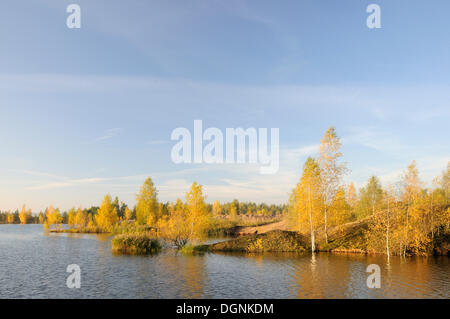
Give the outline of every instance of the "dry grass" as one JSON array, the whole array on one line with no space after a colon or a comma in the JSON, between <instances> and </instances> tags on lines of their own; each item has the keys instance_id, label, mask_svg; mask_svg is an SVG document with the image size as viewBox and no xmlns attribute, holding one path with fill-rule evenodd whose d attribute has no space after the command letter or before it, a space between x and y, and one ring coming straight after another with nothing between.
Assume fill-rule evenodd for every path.
<instances>
[{"instance_id":1,"label":"dry grass","mask_svg":"<svg viewBox=\"0 0 450 319\"><path fill-rule=\"evenodd\" d=\"M310 249L309 241L303 236L298 233L288 231L274 230L263 234L251 235L228 241L205 246L201 246L209 251L225 251L248 252L304 252Z\"/></svg>"}]
</instances>

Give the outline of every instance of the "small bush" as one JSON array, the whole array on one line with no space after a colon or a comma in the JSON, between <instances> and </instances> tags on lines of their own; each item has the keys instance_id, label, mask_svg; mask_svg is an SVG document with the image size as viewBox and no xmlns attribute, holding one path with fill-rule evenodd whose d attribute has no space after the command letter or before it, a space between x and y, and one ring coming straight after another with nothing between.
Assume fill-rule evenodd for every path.
<instances>
[{"instance_id":1,"label":"small bush","mask_svg":"<svg viewBox=\"0 0 450 319\"><path fill-rule=\"evenodd\" d=\"M138 234L134 233L132 234L125 234L119 235L113 238L112 243L112 248L113 252L122 254L139 255L153 254L158 252L161 250L161 246L158 240L152 237L147 234Z\"/></svg>"},{"instance_id":2,"label":"small bush","mask_svg":"<svg viewBox=\"0 0 450 319\"><path fill-rule=\"evenodd\" d=\"M184 254L190 254L203 253L207 251L208 247L205 245L196 246L191 244L187 244L179 249L180 252Z\"/></svg>"}]
</instances>

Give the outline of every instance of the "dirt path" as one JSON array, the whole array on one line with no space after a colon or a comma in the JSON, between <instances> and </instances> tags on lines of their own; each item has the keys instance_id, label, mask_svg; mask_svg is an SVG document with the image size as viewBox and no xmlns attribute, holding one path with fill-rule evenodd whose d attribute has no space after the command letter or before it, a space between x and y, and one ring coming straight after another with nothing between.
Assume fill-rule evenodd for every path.
<instances>
[{"instance_id":1,"label":"dirt path","mask_svg":"<svg viewBox=\"0 0 450 319\"><path fill-rule=\"evenodd\" d=\"M233 233L236 236L243 236L253 234L260 234L268 232L274 230L287 230L287 225L285 220L282 220L282 221L264 225L262 226L249 227L239 226L234 228Z\"/></svg>"}]
</instances>

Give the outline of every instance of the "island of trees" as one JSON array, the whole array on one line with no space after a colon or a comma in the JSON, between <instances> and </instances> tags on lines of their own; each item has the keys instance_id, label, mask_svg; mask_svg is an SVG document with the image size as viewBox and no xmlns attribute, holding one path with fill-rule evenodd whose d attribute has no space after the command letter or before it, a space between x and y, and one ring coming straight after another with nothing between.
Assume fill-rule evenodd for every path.
<instances>
[{"instance_id":1,"label":"island of trees","mask_svg":"<svg viewBox=\"0 0 450 319\"><path fill-rule=\"evenodd\" d=\"M304 164L299 181L285 205L272 205L240 202L236 200L229 203L207 203L202 186L195 181L182 199L164 203L158 201L158 192L151 178L145 181L136 197L137 205L132 208L106 194L100 206L87 209L73 208L63 213L51 206L34 216L24 205L20 211L0 213L0 223L41 223L48 232L113 233L119 236L112 240L115 251L130 252L154 252L162 248L158 241L163 241L185 251L195 251L195 245L209 236L232 234L237 227L252 229L255 233L244 239L210 247L213 251L225 246L227 250L233 250L234 242L243 251L263 251L280 247L287 250L336 251L371 253L402 256L413 255L448 254L450 210L449 204L450 192L450 162L440 176L433 180L432 187L426 188L420 179L415 160L410 164L396 183L383 187L376 176L372 176L364 187L357 191L353 183L345 184L342 179L348 172L346 163L342 162L341 144L333 126L327 130L322 140L317 158L309 157ZM257 234L258 230L277 230L278 225L279 230L273 234ZM197 246L207 250L207 246Z\"/></svg>"}]
</instances>

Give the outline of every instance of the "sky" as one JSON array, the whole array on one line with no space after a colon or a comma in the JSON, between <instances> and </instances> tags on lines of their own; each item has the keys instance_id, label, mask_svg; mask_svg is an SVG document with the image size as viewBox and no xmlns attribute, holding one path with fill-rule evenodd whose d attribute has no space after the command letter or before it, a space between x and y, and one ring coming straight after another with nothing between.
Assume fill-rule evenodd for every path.
<instances>
[{"instance_id":1,"label":"sky","mask_svg":"<svg viewBox=\"0 0 450 319\"><path fill-rule=\"evenodd\" d=\"M371 175L377 175L383 184L396 183L412 160L416 160L421 177L427 187L445 169L450 158L449 140L450 96L450 37L449 2L445 0L370 0L251 1L217 0L168 1L104 0L4 0L0 7L0 210L17 209L24 203L36 213L51 204L62 209L99 205L106 192L131 205L135 205L135 196L146 177L151 177L159 191L159 200L166 201L184 197L193 181L203 184L209 202L234 200L274 203L285 203L300 177L303 164L308 156L316 156L321 138L328 127L334 126L342 142L343 159L351 170L343 180L363 187ZM194 120L202 120L204 128L280 128L280 170L274 175L261 175L256 164L174 164L171 159L171 132L178 127L193 129ZM81 29L68 29L66 7L73 2L81 7ZM373 2L381 7L381 29L368 29L366 7Z\"/></svg>"}]
</instances>

